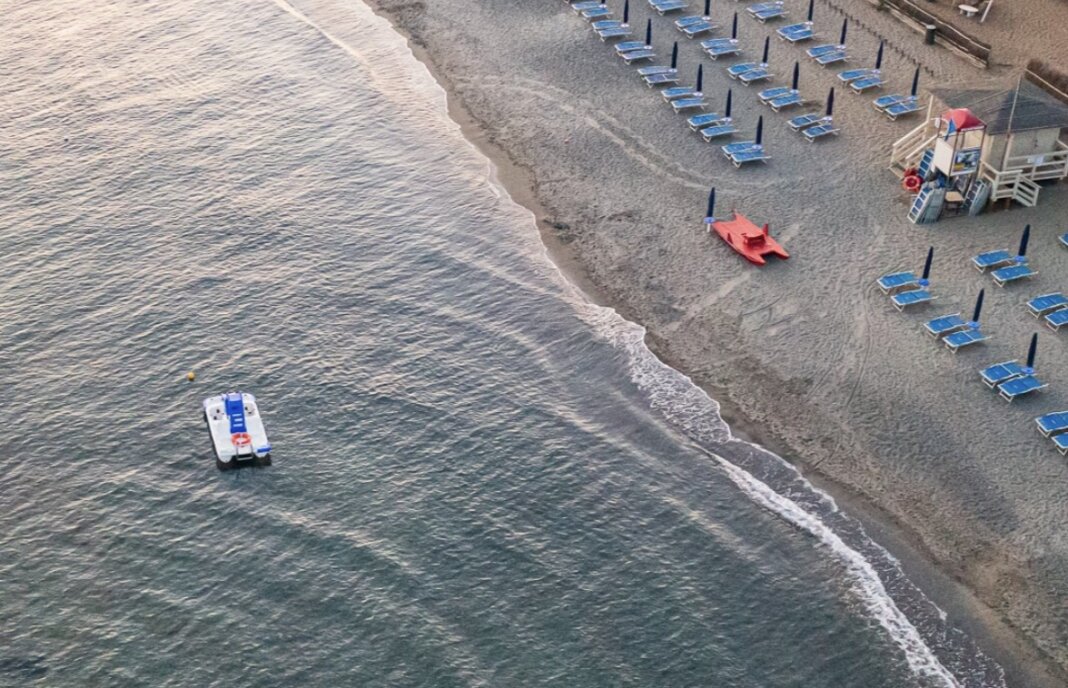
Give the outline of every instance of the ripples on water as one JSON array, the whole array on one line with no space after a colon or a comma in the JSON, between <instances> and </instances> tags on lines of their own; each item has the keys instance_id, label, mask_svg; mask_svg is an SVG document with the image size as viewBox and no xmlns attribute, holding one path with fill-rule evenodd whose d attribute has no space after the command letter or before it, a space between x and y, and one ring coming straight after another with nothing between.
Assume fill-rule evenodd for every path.
<instances>
[{"instance_id":1,"label":"ripples on water","mask_svg":"<svg viewBox=\"0 0 1068 688\"><path fill-rule=\"evenodd\" d=\"M0 376L4 384L0 456L0 685L107 686L857 686L1000 685L998 670L949 629L879 548L778 458L731 438L712 401L649 355L636 328L576 297L544 257L529 217L488 183L486 165L446 119L442 95L383 22L356 3L126 2L98 6L68 1L11 5L0 60L5 93L0 101ZM270 469L217 473L198 406L202 396L237 387L257 392L276 449Z\"/></svg>"}]
</instances>

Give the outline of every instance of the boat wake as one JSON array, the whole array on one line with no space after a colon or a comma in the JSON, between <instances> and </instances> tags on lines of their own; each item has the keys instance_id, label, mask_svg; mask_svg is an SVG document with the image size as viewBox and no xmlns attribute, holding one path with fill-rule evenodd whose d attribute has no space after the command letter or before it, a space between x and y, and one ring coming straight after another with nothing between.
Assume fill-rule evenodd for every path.
<instances>
[{"instance_id":1,"label":"boat wake","mask_svg":"<svg viewBox=\"0 0 1068 688\"><path fill-rule=\"evenodd\" d=\"M735 438L719 413L720 405L683 374L660 361L644 343L645 329L620 317L614 310L587 304L581 309L583 317L624 356L632 380L655 411L704 449L730 479L749 499L810 535L830 551L843 568L853 594L904 654L910 668L921 684L957 688L1004 688L1003 670L962 633L945 625L945 614L906 578L897 559L867 536L859 522L842 513L829 495L813 486L795 468L780 457L756 445Z\"/></svg>"}]
</instances>

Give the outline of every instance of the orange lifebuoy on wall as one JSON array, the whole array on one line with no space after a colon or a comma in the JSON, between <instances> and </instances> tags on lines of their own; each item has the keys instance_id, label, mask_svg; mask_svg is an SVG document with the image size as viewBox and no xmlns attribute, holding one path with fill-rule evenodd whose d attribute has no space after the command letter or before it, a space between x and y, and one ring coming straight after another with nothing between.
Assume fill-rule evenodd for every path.
<instances>
[{"instance_id":1,"label":"orange lifebuoy on wall","mask_svg":"<svg viewBox=\"0 0 1068 688\"><path fill-rule=\"evenodd\" d=\"M233 433L231 437L232 444L236 447L245 446L251 444L251 439L248 433L240 432L238 433Z\"/></svg>"},{"instance_id":2,"label":"orange lifebuoy on wall","mask_svg":"<svg viewBox=\"0 0 1068 688\"><path fill-rule=\"evenodd\" d=\"M916 174L904 176L902 183L904 189L910 192L917 192L922 185L922 178Z\"/></svg>"}]
</instances>

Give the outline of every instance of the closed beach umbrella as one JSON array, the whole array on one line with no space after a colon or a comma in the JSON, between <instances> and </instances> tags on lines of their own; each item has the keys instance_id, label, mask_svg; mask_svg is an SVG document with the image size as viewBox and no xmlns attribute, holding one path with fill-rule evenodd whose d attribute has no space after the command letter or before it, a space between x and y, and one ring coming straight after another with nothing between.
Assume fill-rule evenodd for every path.
<instances>
[{"instance_id":1,"label":"closed beach umbrella","mask_svg":"<svg viewBox=\"0 0 1068 688\"><path fill-rule=\"evenodd\" d=\"M715 188L713 187L710 191L708 199L707 209L706 214L706 223L711 223L714 218L715 194Z\"/></svg>"},{"instance_id":2,"label":"closed beach umbrella","mask_svg":"<svg viewBox=\"0 0 1068 688\"><path fill-rule=\"evenodd\" d=\"M833 113L834 97L834 87L831 87L828 94L826 105L826 116L831 117Z\"/></svg>"},{"instance_id":3,"label":"closed beach umbrella","mask_svg":"<svg viewBox=\"0 0 1068 688\"><path fill-rule=\"evenodd\" d=\"M1026 365L1029 372L1033 372L1035 358L1037 350L1037 345L1038 333L1034 333L1031 339L1027 356Z\"/></svg>"},{"instance_id":4,"label":"closed beach umbrella","mask_svg":"<svg viewBox=\"0 0 1068 688\"><path fill-rule=\"evenodd\" d=\"M795 63L792 79L792 85L791 87L793 91L797 91L799 83L799 64L796 60Z\"/></svg>"},{"instance_id":5,"label":"closed beach umbrella","mask_svg":"<svg viewBox=\"0 0 1068 688\"><path fill-rule=\"evenodd\" d=\"M1028 245L1029 237L1031 228L1029 224L1024 227L1025 228L1021 237L1018 253L1018 257L1022 258L1026 256L1026 252Z\"/></svg>"},{"instance_id":6,"label":"closed beach umbrella","mask_svg":"<svg viewBox=\"0 0 1068 688\"><path fill-rule=\"evenodd\" d=\"M652 47L652 22L651 18L647 20L646 36L645 39L645 45L647 49Z\"/></svg>"},{"instance_id":7,"label":"closed beach umbrella","mask_svg":"<svg viewBox=\"0 0 1068 688\"><path fill-rule=\"evenodd\" d=\"M884 51L884 42L880 41L875 64L875 69L879 70L881 67Z\"/></svg>"},{"instance_id":8,"label":"closed beach umbrella","mask_svg":"<svg viewBox=\"0 0 1068 688\"><path fill-rule=\"evenodd\" d=\"M704 16L706 19L710 17L710 12L711 0L705 0L704 11Z\"/></svg>"},{"instance_id":9,"label":"closed beach umbrella","mask_svg":"<svg viewBox=\"0 0 1068 688\"><path fill-rule=\"evenodd\" d=\"M677 69L678 51L678 42L676 41L673 46L671 62L671 66L672 70Z\"/></svg>"},{"instance_id":10,"label":"closed beach umbrella","mask_svg":"<svg viewBox=\"0 0 1068 688\"><path fill-rule=\"evenodd\" d=\"M697 73L696 86L695 91L695 95L699 95L702 93L703 77L703 65L699 65Z\"/></svg>"},{"instance_id":11,"label":"closed beach umbrella","mask_svg":"<svg viewBox=\"0 0 1068 688\"><path fill-rule=\"evenodd\" d=\"M732 26L731 39L737 39L738 15L735 11L732 22Z\"/></svg>"},{"instance_id":12,"label":"closed beach umbrella","mask_svg":"<svg viewBox=\"0 0 1068 688\"><path fill-rule=\"evenodd\" d=\"M622 22L624 26L628 25L629 21L629 0L625 0L623 15L623 20Z\"/></svg>"},{"instance_id":13,"label":"closed beach umbrella","mask_svg":"<svg viewBox=\"0 0 1068 688\"><path fill-rule=\"evenodd\" d=\"M728 89L727 97L726 100L725 113L724 117L728 120L731 116L732 100L732 90Z\"/></svg>"},{"instance_id":14,"label":"closed beach umbrella","mask_svg":"<svg viewBox=\"0 0 1068 688\"><path fill-rule=\"evenodd\" d=\"M971 323L973 326L977 327L978 325L983 303L984 295L985 290L981 289L978 295L975 306Z\"/></svg>"},{"instance_id":15,"label":"closed beach umbrella","mask_svg":"<svg viewBox=\"0 0 1068 688\"><path fill-rule=\"evenodd\" d=\"M758 118L758 120L756 131L755 143L759 146L762 142L763 120L762 115Z\"/></svg>"},{"instance_id":16,"label":"closed beach umbrella","mask_svg":"<svg viewBox=\"0 0 1068 688\"><path fill-rule=\"evenodd\" d=\"M763 50L762 64L768 64L769 48L769 43L770 37L766 37Z\"/></svg>"},{"instance_id":17,"label":"closed beach umbrella","mask_svg":"<svg viewBox=\"0 0 1068 688\"><path fill-rule=\"evenodd\" d=\"M918 83L920 72L920 68L918 65L915 70L910 93L911 97L916 97L918 89Z\"/></svg>"},{"instance_id":18,"label":"closed beach umbrella","mask_svg":"<svg viewBox=\"0 0 1068 688\"><path fill-rule=\"evenodd\" d=\"M807 21L812 23L814 15L814 4L815 0L810 0L808 7L807 16Z\"/></svg>"},{"instance_id":19,"label":"closed beach umbrella","mask_svg":"<svg viewBox=\"0 0 1068 688\"><path fill-rule=\"evenodd\" d=\"M848 19L844 19L840 35L840 40L839 45L845 46L847 31Z\"/></svg>"},{"instance_id":20,"label":"closed beach umbrella","mask_svg":"<svg viewBox=\"0 0 1068 688\"><path fill-rule=\"evenodd\" d=\"M929 279L933 257L933 246L930 247L926 257L921 280L920 281L921 286L927 286L929 283Z\"/></svg>"}]
</instances>

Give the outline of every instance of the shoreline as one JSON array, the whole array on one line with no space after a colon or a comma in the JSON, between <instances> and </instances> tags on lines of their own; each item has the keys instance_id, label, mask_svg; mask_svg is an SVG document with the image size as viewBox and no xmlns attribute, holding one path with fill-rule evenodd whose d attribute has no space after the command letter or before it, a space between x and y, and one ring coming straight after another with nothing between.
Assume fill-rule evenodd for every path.
<instances>
[{"instance_id":1,"label":"shoreline","mask_svg":"<svg viewBox=\"0 0 1068 688\"><path fill-rule=\"evenodd\" d=\"M858 520L873 539L900 561L905 574L985 652L1004 668L1008 685L1053 688L1066 684L1068 675L1005 616L986 604L958 570L942 561L926 545L923 537L864 493L844 483L805 460L805 452L764 423L748 415L742 405L732 400L729 389L712 384L694 371L665 344L626 301L598 284L578 249L567 236L570 226L555 226L562 214L548 205L532 171L517 160L496 138L492 129L471 113L446 70L439 68L432 54L401 22L376 0L367 0L374 13L386 19L405 40L414 57L424 65L446 95L447 111L466 139L489 160L492 179L504 189L512 201L530 211L547 254L566 279L593 303L616 310L622 317L646 328L646 346L667 365L684 373L721 405L720 414L737 438L760 445L794 465L808 481L834 498L851 516Z\"/></svg>"}]
</instances>

